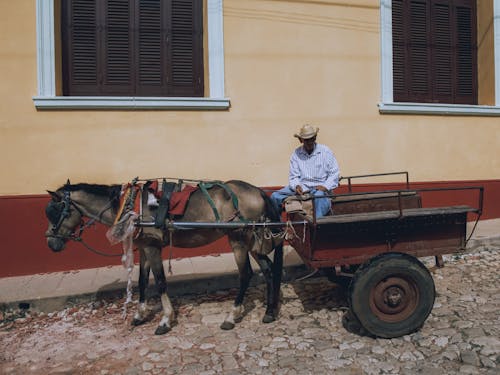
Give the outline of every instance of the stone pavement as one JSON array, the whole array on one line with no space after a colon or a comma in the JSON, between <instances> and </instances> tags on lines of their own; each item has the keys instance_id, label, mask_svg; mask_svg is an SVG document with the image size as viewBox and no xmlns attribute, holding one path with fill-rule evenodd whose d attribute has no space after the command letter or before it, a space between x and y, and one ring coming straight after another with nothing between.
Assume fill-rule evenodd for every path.
<instances>
[{"instance_id":1,"label":"stone pavement","mask_svg":"<svg viewBox=\"0 0 500 375\"><path fill-rule=\"evenodd\" d=\"M500 242L479 245L465 254L445 257L445 268L434 269L432 257L423 259L431 270L436 284L437 296L433 310L422 329L415 333L395 339L377 339L348 332L341 324L347 306L343 289L323 277L285 283L282 289L282 306L278 321L268 324L260 323L263 313L263 285L251 287L246 298L244 319L231 331L221 331L219 326L232 304L236 289L206 294L184 295L172 299L178 318L171 332L163 336L154 336L153 332L160 318L156 312L149 323L133 328L129 326L134 306L128 306L125 319L122 318L124 298L111 297L73 305L49 314L18 310L4 311L0 317L0 374L7 374L218 374L464 374L498 374L500 363ZM153 311L158 312L158 301L152 301Z\"/></svg>"}]
</instances>

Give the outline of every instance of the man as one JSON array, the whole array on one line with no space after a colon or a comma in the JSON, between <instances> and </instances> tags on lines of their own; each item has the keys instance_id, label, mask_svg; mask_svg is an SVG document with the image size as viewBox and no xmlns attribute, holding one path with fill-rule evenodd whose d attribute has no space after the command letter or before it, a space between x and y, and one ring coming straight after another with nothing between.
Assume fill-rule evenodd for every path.
<instances>
[{"instance_id":1,"label":"man","mask_svg":"<svg viewBox=\"0 0 500 375\"><path fill-rule=\"evenodd\" d=\"M316 139L319 129L307 124L300 129L299 133L294 135L301 142L302 146L298 147L292 154L290 159L289 178L289 185L273 193L270 197L280 209L284 199L293 194L302 195L308 192L316 197L320 197L329 194L331 190L338 186L339 174L339 169L337 161L333 153L327 146L316 143ZM318 198L314 200L315 208L315 212L317 218L327 215L330 209L330 199L326 198Z\"/></svg>"}]
</instances>

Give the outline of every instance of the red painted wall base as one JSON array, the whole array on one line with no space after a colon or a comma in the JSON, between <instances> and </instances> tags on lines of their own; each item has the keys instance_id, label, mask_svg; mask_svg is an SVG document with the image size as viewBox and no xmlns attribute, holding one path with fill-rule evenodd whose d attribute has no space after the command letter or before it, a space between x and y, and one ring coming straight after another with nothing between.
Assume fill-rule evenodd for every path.
<instances>
[{"instance_id":1,"label":"red painted wall base","mask_svg":"<svg viewBox=\"0 0 500 375\"><path fill-rule=\"evenodd\" d=\"M108 266L121 264L120 256L106 257L92 253L79 243L69 243L66 249L59 253L54 253L47 247L44 234L48 226L44 211L49 199L49 195L34 195L30 196L6 196L0 197L0 224L1 244L0 253L2 261L0 265L0 277L16 276L50 272L64 271ZM484 197L484 211L481 219L500 218L500 180L486 180L482 181L468 181L412 183L410 187L415 189L424 188L469 186L483 186L485 190ZM456 191L443 193L423 193L423 203L426 207L465 204L475 206L478 199L468 192ZM106 228L100 224L86 230L84 238L87 243L94 248L107 253L120 255L122 251L121 245L110 246L105 236ZM230 252L229 244L225 238L204 247L192 249L185 249L173 248L171 252L172 258L181 258ZM403 188L403 184L359 184L353 186L353 191L387 190ZM163 256L166 260L171 254L168 247L163 250ZM340 186L335 192L343 193L347 192L347 186Z\"/></svg>"}]
</instances>

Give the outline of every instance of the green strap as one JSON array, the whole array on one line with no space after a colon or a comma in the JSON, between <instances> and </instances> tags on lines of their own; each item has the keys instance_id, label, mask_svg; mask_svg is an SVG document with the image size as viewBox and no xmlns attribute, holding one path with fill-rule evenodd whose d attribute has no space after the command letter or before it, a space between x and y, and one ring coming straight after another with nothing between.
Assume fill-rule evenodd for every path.
<instances>
[{"instance_id":1,"label":"green strap","mask_svg":"<svg viewBox=\"0 0 500 375\"><path fill-rule=\"evenodd\" d=\"M212 199L209 194L207 189L211 188L213 185L202 182L201 181L198 185L201 190L205 196L214 213L217 222L220 222L220 217L216 207Z\"/></svg>"},{"instance_id":2,"label":"green strap","mask_svg":"<svg viewBox=\"0 0 500 375\"><path fill-rule=\"evenodd\" d=\"M221 221L220 220L220 216L214 203L207 190L217 186L222 187L230 196L234 207L240 219L244 221L243 217L239 213L239 205L237 196L234 193L226 184L220 181L215 181L211 182L200 182L198 185L205 196L214 213L217 222Z\"/></svg>"}]
</instances>

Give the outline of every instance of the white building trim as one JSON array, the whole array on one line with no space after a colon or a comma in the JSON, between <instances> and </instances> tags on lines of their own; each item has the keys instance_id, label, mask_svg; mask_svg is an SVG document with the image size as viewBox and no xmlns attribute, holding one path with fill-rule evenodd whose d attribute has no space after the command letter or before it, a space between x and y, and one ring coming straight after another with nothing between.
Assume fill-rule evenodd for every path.
<instances>
[{"instance_id":1,"label":"white building trim","mask_svg":"<svg viewBox=\"0 0 500 375\"><path fill-rule=\"evenodd\" d=\"M161 97L156 98L132 97L72 97L56 96L55 47L55 37L54 33L55 23L54 0L36 0L37 63L38 81L38 95L32 98L37 109L114 109L118 108L125 109L188 109L205 110L214 109L218 110L230 108L230 100L224 96L224 73L223 18L223 0L207 0L207 15L209 83L209 97L201 98L183 98Z\"/></svg>"},{"instance_id":2,"label":"white building trim","mask_svg":"<svg viewBox=\"0 0 500 375\"><path fill-rule=\"evenodd\" d=\"M54 16L54 4L53 0L46 1L42 0L37 0L36 7L36 19L37 41L37 60L38 82L38 95L49 97L55 96L55 67Z\"/></svg>"},{"instance_id":3,"label":"white building trim","mask_svg":"<svg viewBox=\"0 0 500 375\"><path fill-rule=\"evenodd\" d=\"M471 105L435 104L427 103L398 103L393 101L393 77L392 54L392 0L380 0L381 47L381 102L378 104L380 113L432 114L443 115L461 115L484 116L500 116L500 0L494 0L494 39L495 61L495 106Z\"/></svg>"},{"instance_id":4,"label":"white building trim","mask_svg":"<svg viewBox=\"0 0 500 375\"><path fill-rule=\"evenodd\" d=\"M62 96L54 96L52 97L35 97L34 100L37 108L54 109L77 109L81 108L96 109L168 109L176 110L191 109L203 110L206 109L228 109L229 100L224 98L219 99L215 98L195 98L173 97L111 97Z\"/></svg>"}]
</instances>

